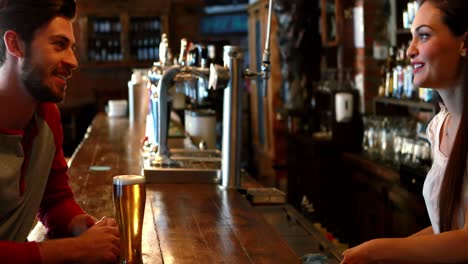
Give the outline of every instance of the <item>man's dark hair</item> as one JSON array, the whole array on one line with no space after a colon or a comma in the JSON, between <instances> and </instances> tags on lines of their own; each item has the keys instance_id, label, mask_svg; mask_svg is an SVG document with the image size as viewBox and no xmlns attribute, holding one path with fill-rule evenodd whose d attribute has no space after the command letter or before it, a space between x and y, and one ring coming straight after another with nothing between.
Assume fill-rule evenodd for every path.
<instances>
[{"instance_id":1,"label":"man's dark hair","mask_svg":"<svg viewBox=\"0 0 468 264\"><path fill-rule=\"evenodd\" d=\"M2 39L0 42L0 66L4 63L6 56L6 48L3 39L4 33L8 30L12 30L16 31L24 42L29 46L37 29L50 21L57 16L61 16L71 20L74 19L76 12L76 5L75 0L0 0L0 35Z\"/></svg>"}]
</instances>

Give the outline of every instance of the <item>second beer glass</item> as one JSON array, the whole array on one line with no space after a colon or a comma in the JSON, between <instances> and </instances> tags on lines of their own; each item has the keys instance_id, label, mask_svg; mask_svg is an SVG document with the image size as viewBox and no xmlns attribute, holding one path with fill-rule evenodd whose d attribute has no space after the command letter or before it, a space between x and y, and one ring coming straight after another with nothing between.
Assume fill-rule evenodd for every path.
<instances>
[{"instance_id":1,"label":"second beer glass","mask_svg":"<svg viewBox=\"0 0 468 264\"><path fill-rule=\"evenodd\" d=\"M142 230L145 206L146 199L145 176L133 175L121 175L113 177L113 199L116 212L116 216L119 226L121 242L121 246L120 263L130 264L131 263L142 263L142 254L141 250L142 240Z\"/></svg>"}]
</instances>

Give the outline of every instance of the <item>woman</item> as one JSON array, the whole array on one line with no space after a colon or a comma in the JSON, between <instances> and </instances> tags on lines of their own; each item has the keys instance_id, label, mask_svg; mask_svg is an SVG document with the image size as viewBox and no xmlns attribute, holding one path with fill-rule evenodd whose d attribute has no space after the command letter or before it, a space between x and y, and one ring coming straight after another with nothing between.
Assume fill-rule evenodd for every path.
<instances>
[{"instance_id":1,"label":"woman","mask_svg":"<svg viewBox=\"0 0 468 264\"><path fill-rule=\"evenodd\" d=\"M374 239L343 252L343 263L453 263L468 262L468 220L468 185L467 167L468 131L468 65L467 61L468 37L468 0L422 0L418 11L412 26L413 39L407 51L414 68L414 84L419 87L431 87L438 92L443 102L440 113L435 116L428 126L428 137L431 142L434 155L434 162L424 184L423 193L431 222L431 226L407 238Z\"/></svg>"}]
</instances>

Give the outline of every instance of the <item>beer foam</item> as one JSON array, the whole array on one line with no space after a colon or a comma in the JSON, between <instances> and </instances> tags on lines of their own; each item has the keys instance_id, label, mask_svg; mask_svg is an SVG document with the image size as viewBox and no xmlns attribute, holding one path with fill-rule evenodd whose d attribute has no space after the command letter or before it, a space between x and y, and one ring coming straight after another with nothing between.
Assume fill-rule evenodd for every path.
<instances>
[{"instance_id":1,"label":"beer foam","mask_svg":"<svg viewBox=\"0 0 468 264\"><path fill-rule=\"evenodd\" d=\"M113 184L116 185L126 185L141 184L145 183L145 178L144 176L136 175L120 175L118 176L114 176L113 179Z\"/></svg>"}]
</instances>

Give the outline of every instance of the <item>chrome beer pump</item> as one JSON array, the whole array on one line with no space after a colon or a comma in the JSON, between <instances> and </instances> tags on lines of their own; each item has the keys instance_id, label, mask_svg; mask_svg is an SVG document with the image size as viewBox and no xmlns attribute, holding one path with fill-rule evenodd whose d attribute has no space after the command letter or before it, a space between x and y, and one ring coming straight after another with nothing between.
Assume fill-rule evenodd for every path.
<instances>
[{"instance_id":1,"label":"chrome beer pump","mask_svg":"<svg viewBox=\"0 0 468 264\"><path fill-rule=\"evenodd\" d=\"M212 89L224 89L223 116L222 153L222 174L221 185L225 188L240 188L240 175L241 161L240 157L242 141L241 137L242 117L242 95L243 91L242 82L243 78L247 78L251 79L259 77L263 77L263 97L267 95L268 80L270 76L270 31L273 0L269 0L269 4L265 47L262 58L262 63L261 72L253 72L248 69L242 70L244 55L241 48L236 46L224 46L223 57L224 66L210 64L209 87Z\"/></svg>"},{"instance_id":2,"label":"chrome beer pump","mask_svg":"<svg viewBox=\"0 0 468 264\"><path fill-rule=\"evenodd\" d=\"M168 56L166 56L167 46L160 50L166 52L160 60L161 64L152 70L152 82L158 85L152 99L152 112L155 122L156 141L158 146L157 154L153 158L152 164L157 166L170 167L176 163L170 159L170 152L167 144L168 90L175 82L193 80L193 78L208 78L208 89L224 89L222 147L221 178L221 185L225 188L240 188L240 172L241 164L240 160L241 146L242 108L243 78L252 78L263 77L263 96L267 95L267 83L270 76L270 31L273 0L269 0L269 6L265 48L263 54L261 72L254 72L243 68L244 53L241 47L235 46L224 46L223 55L223 65L211 64L209 68L187 66L183 64L172 66L167 66Z\"/></svg>"},{"instance_id":3,"label":"chrome beer pump","mask_svg":"<svg viewBox=\"0 0 468 264\"><path fill-rule=\"evenodd\" d=\"M158 166L165 166L169 167L176 164L176 161L170 159L170 152L168 146L168 121L169 111L168 106L169 90L175 82L192 82L199 78L208 79L209 69L200 67L186 66L184 62L178 65L162 65L164 64L155 65L151 71L150 78L153 84L156 84L156 88L151 97L151 112L153 119L155 135L155 139L157 146L157 151L152 161L152 164ZM166 56L162 61L169 61Z\"/></svg>"}]
</instances>

